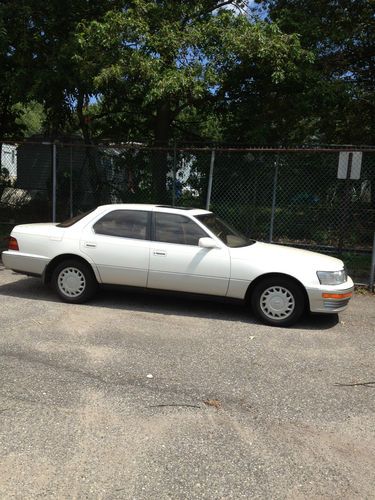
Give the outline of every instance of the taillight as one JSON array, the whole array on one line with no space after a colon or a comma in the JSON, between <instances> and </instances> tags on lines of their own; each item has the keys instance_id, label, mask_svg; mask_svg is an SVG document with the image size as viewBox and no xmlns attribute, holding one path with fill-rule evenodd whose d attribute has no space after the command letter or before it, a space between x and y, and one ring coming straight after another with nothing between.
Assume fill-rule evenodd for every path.
<instances>
[{"instance_id":1,"label":"taillight","mask_svg":"<svg viewBox=\"0 0 375 500\"><path fill-rule=\"evenodd\" d=\"M12 250L19 251L19 247L16 238L12 237L9 237L8 248L8 250Z\"/></svg>"}]
</instances>

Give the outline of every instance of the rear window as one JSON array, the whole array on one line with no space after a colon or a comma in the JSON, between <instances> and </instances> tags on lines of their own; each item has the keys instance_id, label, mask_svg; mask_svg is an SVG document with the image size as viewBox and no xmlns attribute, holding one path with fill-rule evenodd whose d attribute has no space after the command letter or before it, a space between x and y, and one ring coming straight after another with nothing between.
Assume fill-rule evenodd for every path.
<instances>
[{"instance_id":1,"label":"rear window","mask_svg":"<svg viewBox=\"0 0 375 500\"><path fill-rule=\"evenodd\" d=\"M56 227L66 228L71 226L85 217L94 211L94 209L91 210L77 215L62 222L58 224L57 225Z\"/></svg>"},{"instance_id":2,"label":"rear window","mask_svg":"<svg viewBox=\"0 0 375 500\"><path fill-rule=\"evenodd\" d=\"M126 238L141 239L143 240L148 239L148 222L149 212L137 210L115 210L108 213L95 223L93 227L95 233L109 236L113 236Z\"/></svg>"}]
</instances>

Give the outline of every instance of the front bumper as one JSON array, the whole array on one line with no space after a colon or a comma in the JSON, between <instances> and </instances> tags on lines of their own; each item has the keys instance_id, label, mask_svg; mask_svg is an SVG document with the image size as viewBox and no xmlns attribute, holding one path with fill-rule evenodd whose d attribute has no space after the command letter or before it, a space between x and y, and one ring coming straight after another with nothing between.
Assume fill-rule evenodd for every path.
<instances>
[{"instance_id":1,"label":"front bumper","mask_svg":"<svg viewBox=\"0 0 375 500\"><path fill-rule=\"evenodd\" d=\"M309 299L311 312L324 313L338 313L346 309L353 294L354 288L354 284L350 277L348 277L347 281L341 285L335 286L321 286L314 288L308 288L307 292Z\"/></svg>"}]
</instances>

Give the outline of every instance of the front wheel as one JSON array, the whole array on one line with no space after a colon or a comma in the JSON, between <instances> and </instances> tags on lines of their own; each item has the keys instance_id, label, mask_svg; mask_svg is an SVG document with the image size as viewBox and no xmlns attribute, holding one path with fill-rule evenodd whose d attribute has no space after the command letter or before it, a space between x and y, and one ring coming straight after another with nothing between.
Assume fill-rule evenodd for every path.
<instances>
[{"instance_id":1,"label":"front wheel","mask_svg":"<svg viewBox=\"0 0 375 500\"><path fill-rule=\"evenodd\" d=\"M300 285L291 279L284 277L269 277L259 282L254 289L251 296L251 305L254 312L258 318L267 324L277 326L289 326L297 322L304 312L306 303L304 291Z\"/></svg>"},{"instance_id":2,"label":"front wheel","mask_svg":"<svg viewBox=\"0 0 375 500\"><path fill-rule=\"evenodd\" d=\"M72 260L67 260L59 264L55 269L52 276L52 283L55 290L63 301L71 303L82 303L90 299L96 291L97 287L97 282L90 266L78 260Z\"/></svg>"}]
</instances>

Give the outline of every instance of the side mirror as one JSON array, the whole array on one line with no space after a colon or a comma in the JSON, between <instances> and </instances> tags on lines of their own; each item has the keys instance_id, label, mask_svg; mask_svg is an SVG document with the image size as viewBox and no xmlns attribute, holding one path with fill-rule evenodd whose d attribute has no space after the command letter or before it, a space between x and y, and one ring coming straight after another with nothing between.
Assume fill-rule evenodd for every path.
<instances>
[{"instance_id":1,"label":"side mirror","mask_svg":"<svg viewBox=\"0 0 375 500\"><path fill-rule=\"evenodd\" d=\"M216 241L209 237L203 237L199 239L198 246L202 248L208 249L212 249L217 248L215 249L221 248L221 247Z\"/></svg>"}]
</instances>

